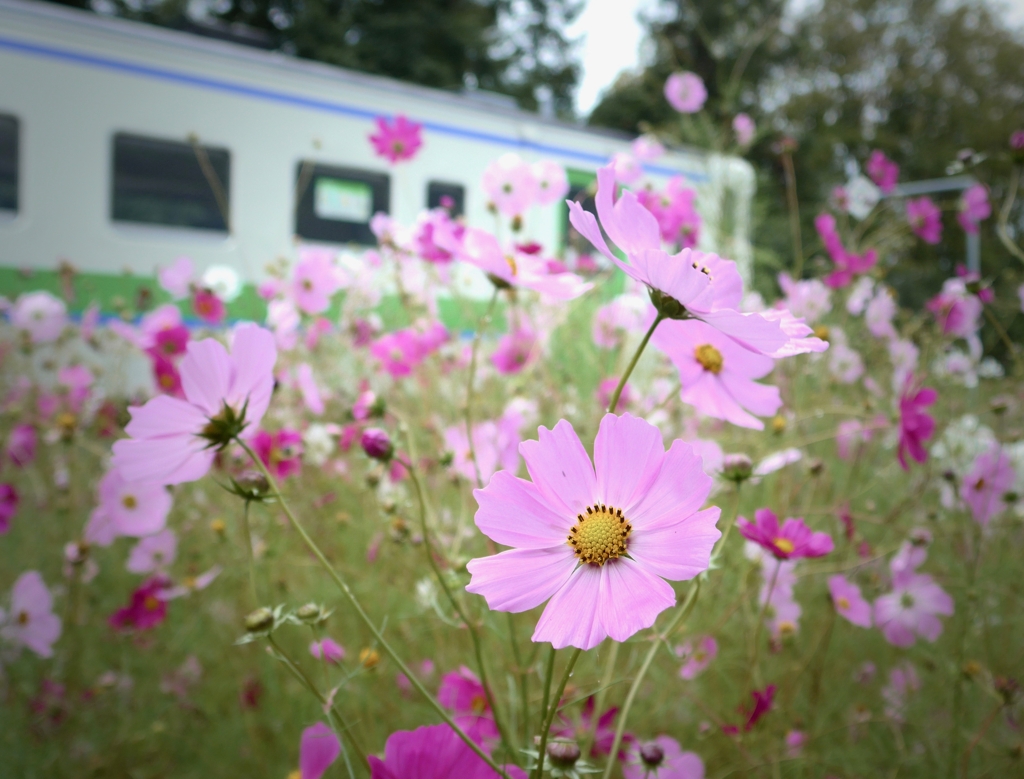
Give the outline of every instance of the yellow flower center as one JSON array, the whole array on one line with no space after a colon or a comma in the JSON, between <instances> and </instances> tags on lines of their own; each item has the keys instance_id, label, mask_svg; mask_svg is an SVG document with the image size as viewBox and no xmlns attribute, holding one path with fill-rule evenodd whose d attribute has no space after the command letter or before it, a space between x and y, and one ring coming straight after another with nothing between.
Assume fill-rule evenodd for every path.
<instances>
[{"instance_id":1,"label":"yellow flower center","mask_svg":"<svg viewBox=\"0 0 1024 779\"><path fill-rule=\"evenodd\" d=\"M145 610L150 611L154 611L159 608L160 602L157 598L151 595L147 595L144 601L144 606Z\"/></svg>"},{"instance_id":2,"label":"yellow flower center","mask_svg":"<svg viewBox=\"0 0 1024 779\"><path fill-rule=\"evenodd\" d=\"M309 279L305 279L300 283L305 291L312 291L313 287L313 282Z\"/></svg>"},{"instance_id":3,"label":"yellow flower center","mask_svg":"<svg viewBox=\"0 0 1024 779\"><path fill-rule=\"evenodd\" d=\"M17 618L18 625L24 625L28 624L29 620L29 615L27 611L20 611Z\"/></svg>"},{"instance_id":4,"label":"yellow flower center","mask_svg":"<svg viewBox=\"0 0 1024 779\"><path fill-rule=\"evenodd\" d=\"M131 510L137 508L137 500L134 495L128 495L123 496L122 501L122 505L127 509Z\"/></svg>"},{"instance_id":5,"label":"yellow flower center","mask_svg":"<svg viewBox=\"0 0 1024 779\"><path fill-rule=\"evenodd\" d=\"M628 540L633 527L623 515L621 509L596 504L592 507L587 507L586 512L578 515L566 542L573 547L575 555L581 562L601 566L607 561L623 556L626 552Z\"/></svg>"},{"instance_id":6,"label":"yellow flower center","mask_svg":"<svg viewBox=\"0 0 1024 779\"><path fill-rule=\"evenodd\" d=\"M703 344L695 348L695 357L705 370L709 371L716 375L721 372L723 365L723 357L720 351L710 344Z\"/></svg>"},{"instance_id":7,"label":"yellow flower center","mask_svg":"<svg viewBox=\"0 0 1024 779\"><path fill-rule=\"evenodd\" d=\"M486 699L483 695L474 695L471 701L471 710L474 715L479 716L483 715L486 711L488 705Z\"/></svg>"},{"instance_id":8,"label":"yellow flower center","mask_svg":"<svg viewBox=\"0 0 1024 779\"><path fill-rule=\"evenodd\" d=\"M840 610L848 610L851 606L850 601L845 597L840 597L837 601L837 605Z\"/></svg>"},{"instance_id":9,"label":"yellow flower center","mask_svg":"<svg viewBox=\"0 0 1024 779\"><path fill-rule=\"evenodd\" d=\"M779 634L782 636L786 636L795 633L796 629L796 625L791 621L781 621L778 626Z\"/></svg>"},{"instance_id":10,"label":"yellow flower center","mask_svg":"<svg viewBox=\"0 0 1024 779\"><path fill-rule=\"evenodd\" d=\"M774 546L780 551L786 554L792 553L795 547L794 543L790 539L780 537L775 539Z\"/></svg>"},{"instance_id":11,"label":"yellow flower center","mask_svg":"<svg viewBox=\"0 0 1024 779\"><path fill-rule=\"evenodd\" d=\"M514 257L510 255L506 255L505 259L510 269L512 275L515 276L517 275L517 265Z\"/></svg>"},{"instance_id":12,"label":"yellow flower center","mask_svg":"<svg viewBox=\"0 0 1024 779\"><path fill-rule=\"evenodd\" d=\"M174 387L175 381L173 376L169 374L162 374L159 379L159 382L162 387L166 389L170 389Z\"/></svg>"},{"instance_id":13,"label":"yellow flower center","mask_svg":"<svg viewBox=\"0 0 1024 779\"><path fill-rule=\"evenodd\" d=\"M814 335L822 340L828 341L830 334L830 330L828 326L824 325L820 325L814 328Z\"/></svg>"},{"instance_id":14,"label":"yellow flower center","mask_svg":"<svg viewBox=\"0 0 1024 779\"><path fill-rule=\"evenodd\" d=\"M374 649L367 647L361 650L359 656L360 663L367 669L372 669L377 666L380 661L380 654Z\"/></svg>"}]
</instances>

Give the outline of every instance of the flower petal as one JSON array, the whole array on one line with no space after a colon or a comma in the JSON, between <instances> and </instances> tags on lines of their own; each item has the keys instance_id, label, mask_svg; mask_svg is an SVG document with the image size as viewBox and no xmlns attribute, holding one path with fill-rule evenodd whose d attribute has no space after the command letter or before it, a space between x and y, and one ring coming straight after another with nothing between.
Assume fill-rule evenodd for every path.
<instances>
[{"instance_id":1,"label":"flower petal","mask_svg":"<svg viewBox=\"0 0 1024 779\"><path fill-rule=\"evenodd\" d=\"M675 594L671 586L665 581L635 562L626 558L620 558L604 565L598 602L599 616L605 633L616 641L624 641L639 631L652 626L660 613L675 604Z\"/></svg>"},{"instance_id":2,"label":"flower petal","mask_svg":"<svg viewBox=\"0 0 1024 779\"><path fill-rule=\"evenodd\" d=\"M576 560L568 544L564 543L559 546L546 549L514 549L487 557L471 560L466 566L472 577L465 590L484 597L492 610L508 611L516 613L534 608L550 598L565 582L572 572Z\"/></svg>"},{"instance_id":3,"label":"flower petal","mask_svg":"<svg viewBox=\"0 0 1024 779\"><path fill-rule=\"evenodd\" d=\"M538 428L538 441L525 441L518 446L532 480L556 510L563 507L568 518L574 517L598 499L595 474L588 455L570 423L562 419L552 430L542 427Z\"/></svg>"},{"instance_id":4,"label":"flower petal","mask_svg":"<svg viewBox=\"0 0 1024 779\"><path fill-rule=\"evenodd\" d=\"M713 547L722 534L716 526L722 511L717 507L711 507L672 523L663 522L651 528L637 528L629 541L628 551L630 556L648 572L670 580L688 580L707 569Z\"/></svg>"},{"instance_id":5,"label":"flower petal","mask_svg":"<svg viewBox=\"0 0 1024 779\"><path fill-rule=\"evenodd\" d=\"M188 401L197 406L210 418L220 412L229 389L231 378L231 363L226 350L223 345L214 339L208 338L200 341L193 341L188 344L186 356L181 360L180 371L183 390Z\"/></svg>"},{"instance_id":6,"label":"flower petal","mask_svg":"<svg viewBox=\"0 0 1024 779\"><path fill-rule=\"evenodd\" d=\"M594 457L599 497L607 504L621 509L630 517L630 512L643 497L660 472L662 461L665 457L664 444L660 430L643 419L627 414L620 416L609 413L602 419L594 445Z\"/></svg>"},{"instance_id":7,"label":"flower petal","mask_svg":"<svg viewBox=\"0 0 1024 779\"><path fill-rule=\"evenodd\" d=\"M167 485L197 480L207 473L215 458L215 450L206 447L206 441L189 434L179 436L138 440L126 439L115 442L113 449L115 453L110 463L119 470L126 480Z\"/></svg>"},{"instance_id":8,"label":"flower petal","mask_svg":"<svg viewBox=\"0 0 1024 779\"><path fill-rule=\"evenodd\" d=\"M199 408L183 400L165 395L159 395L140 407L129 407L131 418L125 429L126 433L136 439L156 438L181 435L185 433L198 433L205 425L208 419Z\"/></svg>"},{"instance_id":9,"label":"flower petal","mask_svg":"<svg viewBox=\"0 0 1024 779\"><path fill-rule=\"evenodd\" d=\"M564 585L552 597L538 621L532 638L533 642L550 642L555 649L571 646L583 649L595 648L607 635L598 614L603 566L580 565Z\"/></svg>"},{"instance_id":10,"label":"flower petal","mask_svg":"<svg viewBox=\"0 0 1024 779\"><path fill-rule=\"evenodd\" d=\"M573 522L573 517L558 511L559 507L552 507L545 497L533 483L518 478L505 471L498 471L491 479L486 488L473 491L479 506L475 518L476 525L484 534L497 543L517 548L538 549L548 548L564 542Z\"/></svg>"},{"instance_id":11,"label":"flower petal","mask_svg":"<svg viewBox=\"0 0 1024 779\"><path fill-rule=\"evenodd\" d=\"M649 528L665 520L673 521L693 514L705 503L714 481L703 470L701 459L689 444L676 439L664 457L660 472L632 513L629 518L636 529Z\"/></svg>"}]
</instances>

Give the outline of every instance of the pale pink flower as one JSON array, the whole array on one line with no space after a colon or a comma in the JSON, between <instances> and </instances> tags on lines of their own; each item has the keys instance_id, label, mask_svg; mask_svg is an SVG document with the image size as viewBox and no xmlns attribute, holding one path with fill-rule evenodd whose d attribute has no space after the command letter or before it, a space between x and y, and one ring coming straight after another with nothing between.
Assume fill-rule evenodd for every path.
<instances>
[{"instance_id":1,"label":"pale pink flower","mask_svg":"<svg viewBox=\"0 0 1024 779\"><path fill-rule=\"evenodd\" d=\"M337 758L341 751L341 745L337 737L328 725L321 721L303 730L300 741L300 753L299 762L301 779L320 779Z\"/></svg>"},{"instance_id":2,"label":"pale pink flower","mask_svg":"<svg viewBox=\"0 0 1024 779\"><path fill-rule=\"evenodd\" d=\"M183 299L189 295L191 285L195 276L195 268L191 259L185 256L177 257L169 267L158 269L157 276L160 286L171 295L172 299L177 300Z\"/></svg>"},{"instance_id":3,"label":"pale pink flower","mask_svg":"<svg viewBox=\"0 0 1024 779\"><path fill-rule=\"evenodd\" d=\"M692 642L688 641L675 649L675 654L684 661L679 673L680 677L685 680L691 680L695 678L707 668L717 655L718 649L717 641L711 636L704 636Z\"/></svg>"},{"instance_id":4,"label":"pale pink flower","mask_svg":"<svg viewBox=\"0 0 1024 779\"><path fill-rule=\"evenodd\" d=\"M913 665L906 661L893 668L890 672L888 685L882 691L882 696L885 702L885 715L898 722L904 722L907 700L910 693L916 692L920 687L919 678Z\"/></svg>"},{"instance_id":5,"label":"pale pink flower","mask_svg":"<svg viewBox=\"0 0 1024 779\"><path fill-rule=\"evenodd\" d=\"M954 612L954 601L930 575L917 573L910 569L903 569L893 573L893 591L880 597L874 603L873 617L875 623L889 643L899 647L908 647L913 645L919 636L933 643L942 632L943 626L939 616L951 616Z\"/></svg>"},{"instance_id":6,"label":"pale pink flower","mask_svg":"<svg viewBox=\"0 0 1024 779\"><path fill-rule=\"evenodd\" d=\"M864 363L862 358L856 350L849 346L845 339L836 337L841 331L833 329L829 339L830 346L829 353L829 370L832 376L842 383L849 384L856 382L864 373Z\"/></svg>"},{"instance_id":7,"label":"pale pink flower","mask_svg":"<svg viewBox=\"0 0 1024 779\"><path fill-rule=\"evenodd\" d=\"M480 757L445 723L431 726L424 726L412 731L400 731L392 733L388 738L385 746L383 759L373 755L368 756L372 779L498 779L499 775ZM526 773L514 766L504 766L511 779L526 779Z\"/></svg>"},{"instance_id":8,"label":"pale pink flower","mask_svg":"<svg viewBox=\"0 0 1024 779\"><path fill-rule=\"evenodd\" d=\"M1013 490L1016 474L1010 458L997 444L990 449L978 455L963 482L961 489L961 496L971 511L974 519L983 526L987 526L990 521L1007 507L1005 496Z\"/></svg>"},{"instance_id":9,"label":"pale pink flower","mask_svg":"<svg viewBox=\"0 0 1024 779\"><path fill-rule=\"evenodd\" d=\"M620 152L613 155L609 163L614 171L616 181L621 184L626 185L631 185L636 183L643 175L643 169L640 163L633 155L624 152Z\"/></svg>"},{"instance_id":10,"label":"pale pink flower","mask_svg":"<svg viewBox=\"0 0 1024 779\"><path fill-rule=\"evenodd\" d=\"M10 524L17 512L19 501L19 496L17 491L13 485L8 483L0 483L0 535L7 533L10 528Z\"/></svg>"},{"instance_id":11,"label":"pale pink flower","mask_svg":"<svg viewBox=\"0 0 1024 779\"><path fill-rule=\"evenodd\" d=\"M846 461L850 460L860 446L870 441L872 437L873 426L866 426L860 419L844 420L838 425L836 437L837 453L840 459Z\"/></svg>"},{"instance_id":12,"label":"pale pink flower","mask_svg":"<svg viewBox=\"0 0 1024 779\"><path fill-rule=\"evenodd\" d=\"M737 528L745 538L755 542L778 559L785 560L807 557L820 557L830 553L834 546L831 536L824 532L813 532L801 518L787 518L780 528L776 513L766 508L756 509L754 523L741 516L736 521Z\"/></svg>"},{"instance_id":13,"label":"pale pink flower","mask_svg":"<svg viewBox=\"0 0 1024 779\"><path fill-rule=\"evenodd\" d=\"M443 675L437 697L438 702L453 713L455 722L469 737L479 744L498 741L499 734L484 687L477 676L465 666L461 666L457 671Z\"/></svg>"},{"instance_id":14,"label":"pale pink flower","mask_svg":"<svg viewBox=\"0 0 1024 779\"><path fill-rule=\"evenodd\" d=\"M759 596L759 603L766 608L766 624L772 638L777 641L794 634L799 630L799 621L803 611L800 605L795 599L794 592L795 577L790 563L783 566L783 560L777 563L780 571L776 576L774 588L771 584L771 574L766 574L766 579Z\"/></svg>"},{"instance_id":15,"label":"pale pink flower","mask_svg":"<svg viewBox=\"0 0 1024 779\"><path fill-rule=\"evenodd\" d=\"M906 204L906 213L907 219L914 233L927 243L934 245L940 242L943 228L940 209L929 197L925 196L915 199L909 199Z\"/></svg>"},{"instance_id":16,"label":"pale pink flower","mask_svg":"<svg viewBox=\"0 0 1024 779\"><path fill-rule=\"evenodd\" d=\"M226 445L233 436L249 434L256 430L269 404L274 382L273 367L276 360L276 350L271 332L247 322L235 328L231 354L215 339L206 339L190 343L180 368L185 400L159 395L141 407L130 407L132 419L125 429L130 438L115 443L112 463L127 480L163 484L174 484L199 479L210 469L218 449Z\"/></svg>"},{"instance_id":17,"label":"pale pink flower","mask_svg":"<svg viewBox=\"0 0 1024 779\"><path fill-rule=\"evenodd\" d=\"M104 515L116 536L145 537L163 530L172 504L172 496L160 483L127 481L119 468L112 466L100 481L98 487L99 504L96 511Z\"/></svg>"},{"instance_id":18,"label":"pale pink flower","mask_svg":"<svg viewBox=\"0 0 1024 779\"><path fill-rule=\"evenodd\" d=\"M163 586L156 591L156 597L163 601L167 601L187 596L197 591L205 589L213 583L222 571L221 566L215 565L198 576L187 576L177 585L172 586L170 580L165 580Z\"/></svg>"},{"instance_id":19,"label":"pale pink flower","mask_svg":"<svg viewBox=\"0 0 1024 779\"><path fill-rule=\"evenodd\" d=\"M489 202L502 214L509 217L521 216L538 198L538 184L530 165L514 153L506 153L489 164L483 174L483 188Z\"/></svg>"},{"instance_id":20,"label":"pale pink flower","mask_svg":"<svg viewBox=\"0 0 1024 779\"><path fill-rule=\"evenodd\" d=\"M870 603L864 599L858 586L841 575L836 575L828 578L828 586L833 605L837 613L853 624L865 628L872 628L872 608Z\"/></svg>"},{"instance_id":21,"label":"pale pink flower","mask_svg":"<svg viewBox=\"0 0 1024 779\"><path fill-rule=\"evenodd\" d=\"M505 375L516 374L523 370L538 353L537 334L528 327L519 327L502 337L490 358L491 362L499 373Z\"/></svg>"},{"instance_id":22,"label":"pale pink flower","mask_svg":"<svg viewBox=\"0 0 1024 779\"><path fill-rule=\"evenodd\" d=\"M323 414L325 409L321 393L314 377L312 367L307 363L302 363L296 368L295 379L305 406L312 414L319 415Z\"/></svg>"},{"instance_id":23,"label":"pale pink flower","mask_svg":"<svg viewBox=\"0 0 1024 779\"><path fill-rule=\"evenodd\" d=\"M983 313L983 305L980 299L969 291L964 279L956 277L945 280L941 292L926 303L926 307L936 318L944 334L962 338L968 338L974 335L980 327L980 319Z\"/></svg>"},{"instance_id":24,"label":"pale pink flower","mask_svg":"<svg viewBox=\"0 0 1024 779\"><path fill-rule=\"evenodd\" d=\"M735 116L732 123L733 130L735 134L737 143L742 148L747 148L752 142L756 134L756 125L753 119L747 113L740 113Z\"/></svg>"},{"instance_id":25,"label":"pale pink flower","mask_svg":"<svg viewBox=\"0 0 1024 779\"><path fill-rule=\"evenodd\" d=\"M853 285L848 294L846 308L851 315L858 316L863 313L868 303L873 298L875 280L868 276L861 276Z\"/></svg>"},{"instance_id":26,"label":"pale pink flower","mask_svg":"<svg viewBox=\"0 0 1024 779\"><path fill-rule=\"evenodd\" d=\"M38 571L30 570L20 575L12 587L10 598L10 611L6 614L0 608L0 638L17 647L26 647L41 657L48 658L53 656L52 645L60 638L62 626L60 618L54 613L52 596Z\"/></svg>"},{"instance_id":27,"label":"pale pink flower","mask_svg":"<svg viewBox=\"0 0 1024 779\"><path fill-rule=\"evenodd\" d=\"M913 572L925 562L928 554L927 549L932 540L931 532L923 528L913 530L909 539L904 541L895 555L890 562L890 570L894 576L904 571Z\"/></svg>"},{"instance_id":28,"label":"pale pink flower","mask_svg":"<svg viewBox=\"0 0 1024 779\"><path fill-rule=\"evenodd\" d=\"M669 104L678 112L688 114L700 111L709 95L703 81L697 74L687 71L671 73L664 86L664 95Z\"/></svg>"},{"instance_id":29,"label":"pale pink flower","mask_svg":"<svg viewBox=\"0 0 1024 779\"><path fill-rule=\"evenodd\" d=\"M8 312L8 317L14 327L27 333L33 343L37 344L54 342L59 337L68 321L65 303L47 291L34 291L19 295Z\"/></svg>"},{"instance_id":30,"label":"pale pink flower","mask_svg":"<svg viewBox=\"0 0 1024 779\"><path fill-rule=\"evenodd\" d=\"M704 779L705 771L703 761L696 753L683 751L678 741L665 734L649 742L635 742L629 748L622 770L624 779Z\"/></svg>"},{"instance_id":31,"label":"pale pink flower","mask_svg":"<svg viewBox=\"0 0 1024 779\"><path fill-rule=\"evenodd\" d=\"M318 660L323 659L336 664L345 658L346 654L344 647L340 645L327 636L321 640L312 642L309 647L309 651L312 656Z\"/></svg>"},{"instance_id":32,"label":"pale pink flower","mask_svg":"<svg viewBox=\"0 0 1024 779\"><path fill-rule=\"evenodd\" d=\"M631 151L633 156L638 160L642 162L648 162L659 158L664 155L665 151L664 147L654 135L647 134L638 137L631 143Z\"/></svg>"},{"instance_id":33,"label":"pale pink flower","mask_svg":"<svg viewBox=\"0 0 1024 779\"><path fill-rule=\"evenodd\" d=\"M160 570L164 570L174 562L177 549L177 537L173 530L169 528L155 534L141 539L130 552L126 567L129 572L140 574L151 573Z\"/></svg>"},{"instance_id":34,"label":"pale pink flower","mask_svg":"<svg viewBox=\"0 0 1024 779\"><path fill-rule=\"evenodd\" d=\"M960 224L967 233L976 234L979 230L979 225L981 221L988 218L991 214L991 208L987 188L982 184L975 184L964 191L960 199L957 217Z\"/></svg>"},{"instance_id":35,"label":"pale pink flower","mask_svg":"<svg viewBox=\"0 0 1024 779\"><path fill-rule=\"evenodd\" d=\"M393 164L414 157L422 145L422 125L408 120L404 115L398 114L390 122L384 117L375 118L376 132L368 136L376 154L386 159Z\"/></svg>"},{"instance_id":36,"label":"pale pink flower","mask_svg":"<svg viewBox=\"0 0 1024 779\"><path fill-rule=\"evenodd\" d=\"M446 208L435 208L420 214L413 232L412 241L415 252L426 261L440 265L445 265L453 261L457 248L461 243L466 227L459 221L454 221Z\"/></svg>"},{"instance_id":37,"label":"pale pink flower","mask_svg":"<svg viewBox=\"0 0 1024 779\"><path fill-rule=\"evenodd\" d=\"M675 603L674 592L664 579L686 580L707 569L712 547L721 534L715 527L721 511L716 507L700 510L713 484L689 446L678 440L665 453L661 431L639 418L607 414L602 421L594 446L596 470L571 425L563 420L552 430L540 427L538 441L524 441L519 448L533 481L528 483L505 472L496 473L486 488L474 493L479 505L475 520L481 531L496 542L514 548L490 557L471 560L467 567L472 577L466 590L484 596L492 610L518 612L529 610L549 601L534 631L533 641L590 649L608 637L621 642L653 624L658 614ZM605 544L611 533L618 539L612 549Z\"/></svg>"},{"instance_id":38,"label":"pale pink flower","mask_svg":"<svg viewBox=\"0 0 1024 779\"><path fill-rule=\"evenodd\" d=\"M628 334L642 332L645 326L644 319L648 307L642 299L634 295L624 294L616 297L598 309L595 313L592 326L592 339L598 347L606 349L621 348Z\"/></svg>"},{"instance_id":39,"label":"pale pink flower","mask_svg":"<svg viewBox=\"0 0 1024 779\"><path fill-rule=\"evenodd\" d=\"M532 165L532 173L537 185L536 194L536 203L541 206L546 206L561 200L566 196L569 190L569 184L566 172L563 166L552 160L543 160Z\"/></svg>"},{"instance_id":40,"label":"pale pink flower","mask_svg":"<svg viewBox=\"0 0 1024 779\"><path fill-rule=\"evenodd\" d=\"M487 484L498 469L504 469L515 475L519 465L519 454L517 448L521 439L515 425L509 425L500 420L496 422L488 420L474 424L473 430L473 444L476 457L476 468L471 460L465 426L461 424L454 425L446 429L444 434L446 450L453 454L451 469L472 483L476 482L477 467L483 484Z\"/></svg>"},{"instance_id":41,"label":"pale pink flower","mask_svg":"<svg viewBox=\"0 0 1024 779\"><path fill-rule=\"evenodd\" d=\"M316 249L304 248L300 254L300 259L294 270L291 288L291 295L298 309L307 314L318 314L327 310L331 303L331 299L341 286L338 271L334 265L331 251L324 249Z\"/></svg>"},{"instance_id":42,"label":"pale pink flower","mask_svg":"<svg viewBox=\"0 0 1024 779\"><path fill-rule=\"evenodd\" d=\"M772 358L750 352L713 327L699 320L681 321L664 321L651 338L652 344L667 355L678 370L682 387L680 398L707 416L728 421L739 426L761 430L765 425L753 415L772 416L782 404L778 387L760 384L754 380L769 374L775 365Z\"/></svg>"},{"instance_id":43,"label":"pale pink flower","mask_svg":"<svg viewBox=\"0 0 1024 779\"><path fill-rule=\"evenodd\" d=\"M37 436L34 426L26 423L21 423L14 426L8 436L6 451L7 457L16 468L23 468L35 461L37 446Z\"/></svg>"},{"instance_id":44,"label":"pale pink flower","mask_svg":"<svg viewBox=\"0 0 1024 779\"><path fill-rule=\"evenodd\" d=\"M787 309L796 317L802 317L808 324L812 324L830 311L832 307L830 289L817 279L794 280L788 273L779 273L778 278L778 283L784 294L783 307Z\"/></svg>"},{"instance_id":45,"label":"pale pink flower","mask_svg":"<svg viewBox=\"0 0 1024 779\"><path fill-rule=\"evenodd\" d=\"M884 194L889 194L895 189L899 176L899 166L891 160L880 150L875 149L871 154L865 166L869 176Z\"/></svg>"},{"instance_id":46,"label":"pale pink flower","mask_svg":"<svg viewBox=\"0 0 1024 779\"><path fill-rule=\"evenodd\" d=\"M919 350L913 342L907 339L900 339L896 338L889 341L888 346L889 357L893 364L893 378L892 385L895 391L900 391L917 367L919 356ZM867 379L864 384L867 386Z\"/></svg>"},{"instance_id":47,"label":"pale pink flower","mask_svg":"<svg viewBox=\"0 0 1024 779\"><path fill-rule=\"evenodd\" d=\"M867 329L877 338L893 339L898 335L892 322L898 310L898 305L891 291L887 287L879 286L875 295L866 307L864 316Z\"/></svg>"}]
</instances>

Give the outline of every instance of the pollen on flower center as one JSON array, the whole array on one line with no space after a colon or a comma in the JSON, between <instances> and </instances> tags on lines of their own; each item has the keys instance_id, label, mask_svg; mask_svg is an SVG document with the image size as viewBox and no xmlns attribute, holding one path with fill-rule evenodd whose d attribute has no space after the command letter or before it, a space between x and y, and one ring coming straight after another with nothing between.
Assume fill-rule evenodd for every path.
<instances>
[{"instance_id":1,"label":"pollen on flower center","mask_svg":"<svg viewBox=\"0 0 1024 779\"><path fill-rule=\"evenodd\" d=\"M716 375L720 373L723 367L723 357L720 351L710 344L704 344L695 347L695 358L702 366L706 370L711 372Z\"/></svg>"},{"instance_id":2,"label":"pollen on flower center","mask_svg":"<svg viewBox=\"0 0 1024 779\"><path fill-rule=\"evenodd\" d=\"M147 595L143 603L144 607L147 611L154 611L158 609L160 604L158 599L151 595Z\"/></svg>"},{"instance_id":3,"label":"pollen on flower center","mask_svg":"<svg viewBox=\"0 0 1024 779\"><path fill-rule=\"evenodd\" d=\"M24 625L28 624L29 620L29 615L27 611L20 611L17 618L18 625Z\"/></svg>"},{"instance_id":4,"label":"pollen on flower center","mask_svg":"<svg viewBox=\"0 0 1024 779\"><path fill-rule=\"evenodd\" d=\"M795 547L794 543L790 539L780 537L775 539L774 546L780 551L786 554L789 554L793 552Z\"/></svg>"},{"instance_id":5,"label":"pollen on flower center","mask_svg":"<svg viewBox=\"0 0 1024 779\"><path fill-rule=\"evenodd\" d=\"M848 610L851 606L850 600L845 597L840 597L837 601L837 605L840 610Z\"/></svg>"},{"instance_id":6,"label":"pollen on flower center","mask_svg":"<svg viewBox=\"0 0 1024 779\"><path fill-rule=\"evenodd\" d=\"M482 695L479 694L472 697L471 704L471 710L473 714L479 716L484 714L487 710L488 706L486 698Z\"/></svg>"},{"instance_id":7,"label":"pollen on flower center","mask_svg":"<svg viewBox=\"0 0 1024 779\"><path fill-rule=\"evenodd\" d=\"M621 509L596 504L577 516L577 522L573 526L567 539L569 545L573 547L575 555L581 562L600 566L609 560L623 556L627 550L627 544L633 527L623 515Z\"/></svg>"},{"instance_id":8,"label":"pollen on flower center","mask_svg":"<svg viewBox=\"0 0 1024 779\"><path fill-rule=\"evenodd\" d=\"M122 501L122 505L127 509L131 510L137 507L137 500L134 495L127 494L123 496Z\"/></svg>"},{"instance_id":9,"label":"pollen on flower center","mask_svg":"<svg viewBox=\"0 0 1024 779\"><path fill-rule=\"evenodd\" d=\"M517 265L515 259L510 255L506 255L505 259L510 269L512 275L515 276L517 275Z\"/></svg>"}]
</instances>

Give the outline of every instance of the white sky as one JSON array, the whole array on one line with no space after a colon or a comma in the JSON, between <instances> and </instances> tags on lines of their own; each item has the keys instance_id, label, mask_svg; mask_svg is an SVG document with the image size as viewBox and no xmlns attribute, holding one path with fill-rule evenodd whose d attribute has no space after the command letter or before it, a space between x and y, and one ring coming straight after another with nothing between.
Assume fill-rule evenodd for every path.
<instances>
[{"instance_id":1,"label":"white sky","mask_svg":"<svg viewBox=\"0 0 1024 779\"><path fill-rule=\"evenodd\" d=\"M599 100L601 92L612 84L622 70L635 69L639 66L640 48L644 31L637 17L640 11L651 11L658 5L657 0L589 0L580 16L568 30L570 37L581 37L579 51L583 68L582 79L577 93L576 106L579 115L586 116ZM991 0L992 6L1005 9L1009 24L1024 25L1024 0ZM805 5L808 0L795 0Z\"/></svg>"}]
</instances>

